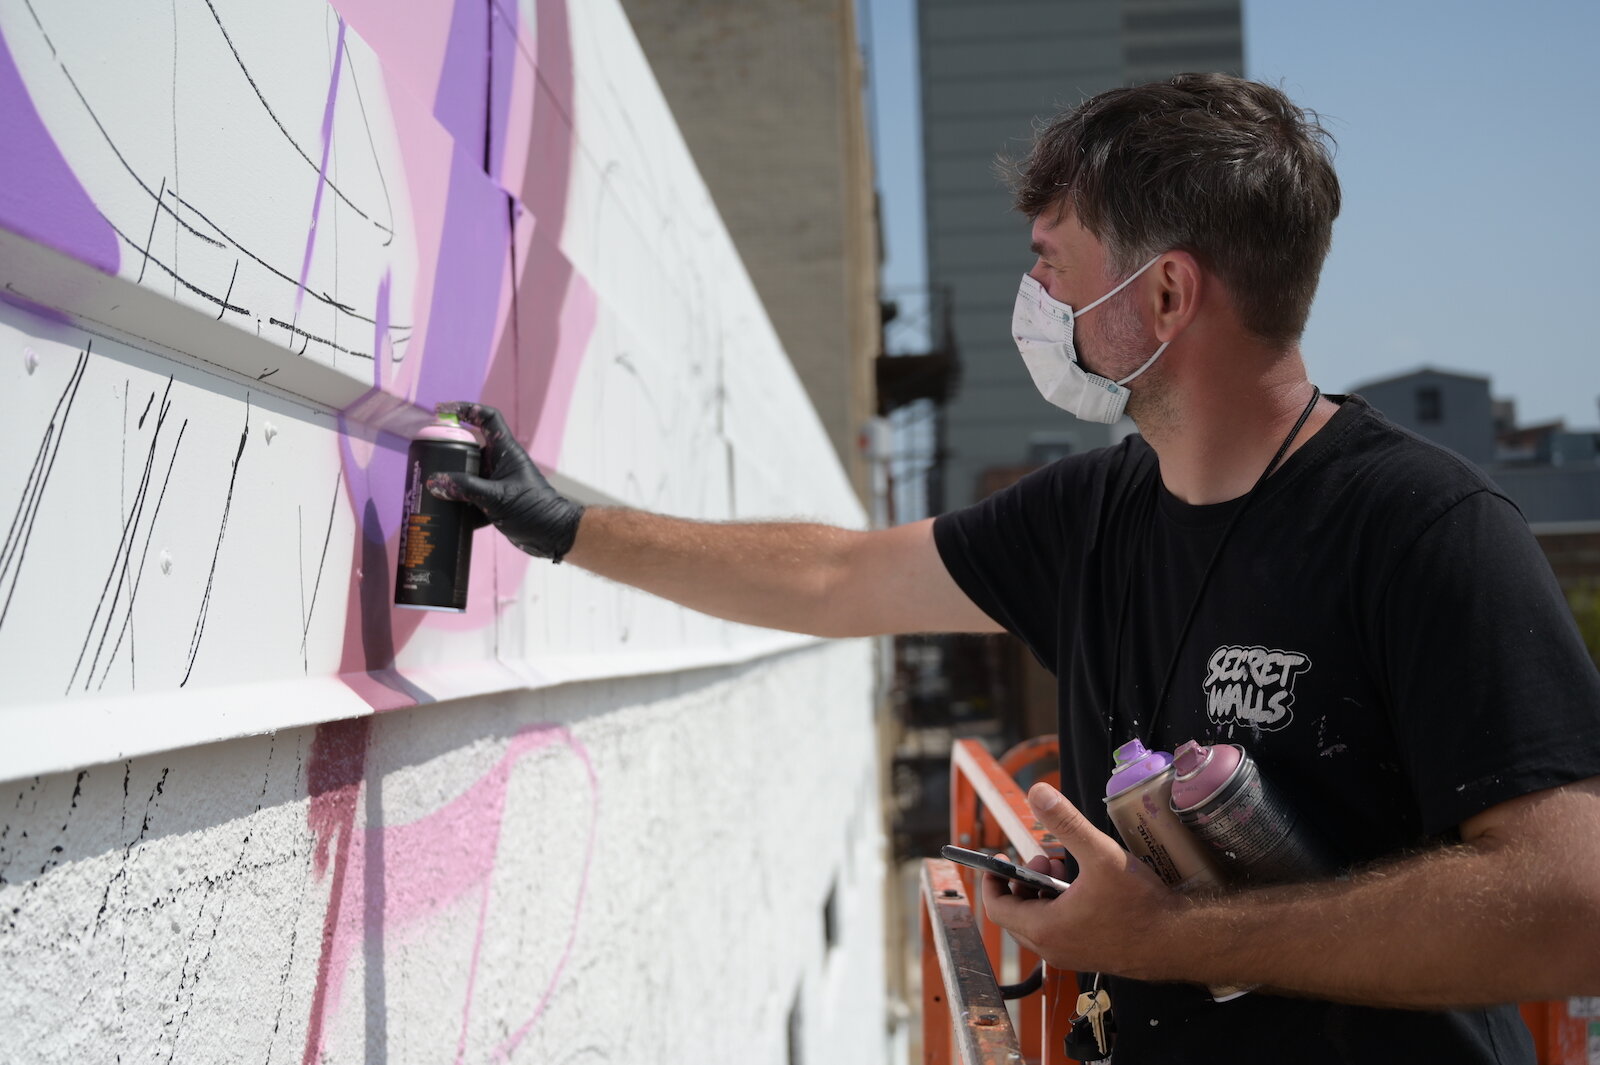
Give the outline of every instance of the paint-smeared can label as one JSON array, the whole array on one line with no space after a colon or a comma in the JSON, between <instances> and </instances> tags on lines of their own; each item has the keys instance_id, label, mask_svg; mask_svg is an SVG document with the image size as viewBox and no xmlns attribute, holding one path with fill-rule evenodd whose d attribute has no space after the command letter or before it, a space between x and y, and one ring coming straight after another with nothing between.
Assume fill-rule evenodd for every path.
<instances>
[{"instance_id":1,"label":"paint-smeared can label","mask_svg":"<svg viewBox=\"0 0 1600 1065\"><path fill-rule=\"evenodd\" d=\"M435 473L462 472L477 475L480 467L480 449L474 444L451 440L420 439L412 441L408 453L406 488L395 592L397 606L462 612L466 608L472 539L467 504L436 498L426 488L427 479Z\"/></svg>"}]
</instances>

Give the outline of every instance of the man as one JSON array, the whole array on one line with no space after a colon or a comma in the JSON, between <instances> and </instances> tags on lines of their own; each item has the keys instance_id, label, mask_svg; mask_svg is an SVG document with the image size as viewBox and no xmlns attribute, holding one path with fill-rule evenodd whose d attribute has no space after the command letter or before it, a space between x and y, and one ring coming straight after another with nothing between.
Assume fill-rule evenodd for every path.
<instances>
[{"instance_id":1,"label":"man","mask_svg":"<svg viewBox=\"0 0 1600 1065\"><path fill-rule=\"evenodd\" d=\"M1095 97L1046 128L1017 174L1017 206L1032 218L1034 265L1021 284L1012 332L1044 397L1091 420L1114 421L1125 404L1141 433L1112 448L1062 459L968 510L893 529L863 533L805 524L707 525L612 508L581 508L551 491L493 412L463 404L467 419L485 427L491 478L429 485L474 503L525 551L567 561L723 618L829 636L935 631L1014 631L1060 679L1063 792L1036 786L1029 799L1076 859L1073 888L1056 900L1027 899L986 878L985 907L1054 966L1101 974L1119 1031L1116 1062L1532 1062L1528 1035L1508 1002L1600 993L1600 681L1537 546L1513 506L1469 464L1390 425L1356 397L1321 397L1308 380L1298 348L1340 200L1321 129L1277 90L1228 76L1190 75ZM1340 859L1337 878L1194 898L1173 893L1116 842L1101 802L1113 748L1134 737L1168 752L1187 739L1241 744ZM1217 1004L1205 986L1255 985L1254 993Z\"/></svg>"}]
</instances>

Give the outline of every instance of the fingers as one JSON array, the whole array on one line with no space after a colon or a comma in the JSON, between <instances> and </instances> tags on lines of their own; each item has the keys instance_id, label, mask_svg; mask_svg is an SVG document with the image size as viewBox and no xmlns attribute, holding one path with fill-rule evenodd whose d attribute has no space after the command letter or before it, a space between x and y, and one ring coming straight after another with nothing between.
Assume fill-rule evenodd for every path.
<instances>
[{"instance_id":1,"label":"fingers","mask_svg":"<svg viewBox=\"0 0 1600 1065\"><path fill-rule=\"evenodd\" d=\"M1033 921L1033 914L1040 906L1041 900L1035 898L1025 899L1011 891L1007 882L999 877L986 874L979 879L984 913L1018 938L1029 934Z\"/></svg>"},{"instance_id":2,"label":"fingers","mask_svg":"<svg viewBox=\"0 0 1600 1065\"><path fill-rule=\"evenodd\" d=\"M499 485L492 481L461 472L446 472L431 475L426 482L426 487L432 495L439 498L468 503L482 510L486 510L500 501Z\"/></svg>"},{"instance_id":3,"label":"fingers","mask_svg":"<svg viewBox=\"0 0 1600 1065\"><path fill-rule=\"evenodd\" d=\"M1034 870L1064 881L1068 880L1068 870L1065 862L1060 859L1055 859L1042 855L1036 855L1027 861L1028 867Z\"/></svg>"},{"instance_id":4,"label":"fingers","mask_svg":"<svg viewBox=\"0 0 1600 1065\"><path fill-rule=\"evenodd\" d=\"M1028 792L1028 801L1041 822L1055 835L1077 861L1081 870L1087 863L1111 861L1120 867L1125 854L1120 845L1097 828L1057 790L1044 782L1038 782Z\"/></svg>"},{"instance_id":5,"label":"fingers","mask_svg":"<svg viewBox=\"0 0 1600 1065\"><path fill-rule=\"evenodd\" d=\"M450 401L437 404L435 410L442 414L455 414L461 421L474 426L483 431L486 443L491 446L514 439L504 416L497 408L479 403L463 401Z\"/></svg>"}]
</instances>

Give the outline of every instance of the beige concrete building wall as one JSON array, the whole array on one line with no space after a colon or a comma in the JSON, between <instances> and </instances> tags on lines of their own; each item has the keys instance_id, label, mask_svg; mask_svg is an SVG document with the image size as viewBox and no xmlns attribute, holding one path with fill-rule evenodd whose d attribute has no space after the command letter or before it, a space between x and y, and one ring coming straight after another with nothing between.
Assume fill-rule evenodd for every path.
<instances>
[{"instance_id":1,"label":"beige concrete building wall","mask_svg":"<svg viewBox=\"0 0 1600 1065\"><path fill-rule=\"evenodd\" d=\"M867 467L859 441L863 425L874 413L873 360L879 345L875 202L862 92L863 79L853 0L749 0L736 5L714 0L623 0L623 5L693 155L777 331L860 497L867 498Z\"/></svg>"}]
</instances>

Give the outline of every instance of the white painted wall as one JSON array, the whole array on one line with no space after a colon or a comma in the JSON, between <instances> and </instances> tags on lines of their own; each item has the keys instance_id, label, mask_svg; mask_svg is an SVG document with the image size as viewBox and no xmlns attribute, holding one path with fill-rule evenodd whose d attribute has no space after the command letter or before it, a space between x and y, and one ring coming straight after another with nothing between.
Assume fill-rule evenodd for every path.
<instances>
[{"instance_id":1,"label":"white painted wall","mask_svg":"<svg viewBox=\"0 0 1600 1065\"><path fill-rule=\"evenodd\" d=\"M478 534L469 612L459 617L392 611L390 600L404 441L440 399L481 398L506 410L537 459L572 494L714 520L799 515L854 525L864 520L614 0L444 0L407 6L404 20L375 0L80 5L0 0L0 387L9 403L0 438L0 670L0 1060L788 1061L792 1011L804 1062L883 1060L882 853L872 739L872 650L726 624L508 549L491 530ZM822 913L834 891L836 944L825 946Z\"/></svg>"}]
</instances>

